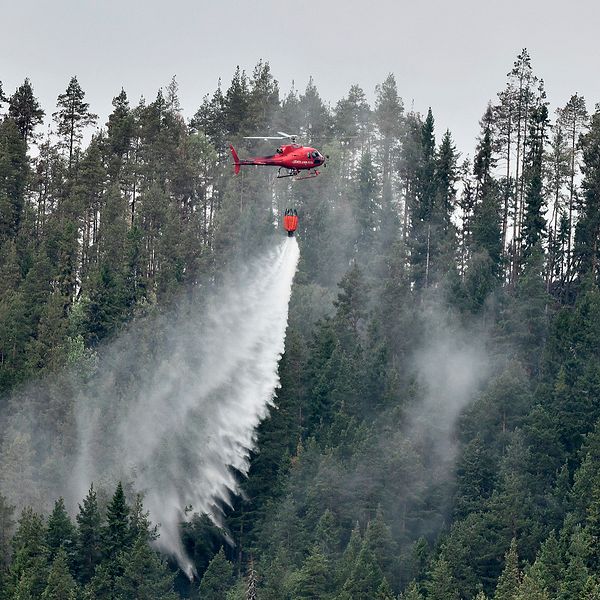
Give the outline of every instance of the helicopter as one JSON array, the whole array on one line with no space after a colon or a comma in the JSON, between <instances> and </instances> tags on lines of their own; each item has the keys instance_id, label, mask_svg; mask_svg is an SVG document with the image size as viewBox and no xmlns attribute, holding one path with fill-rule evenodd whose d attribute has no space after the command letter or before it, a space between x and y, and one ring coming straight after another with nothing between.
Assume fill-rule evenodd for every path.
<instances>
[{"instance_id":1,"label":"helicopter","mask_svg":"<svg viewBox=\"0 0 600 600\"><path fill-rule=\"evenodd\" d=\"M295 180L299 180L313 178L319 176L318 166L326 166L326 161L329 157L323 155L314 148L300 145L296 142L297 136L278 131L279 136L248 136L243 139L272 140L289 140L289 143L282 144L273 155L247 158L240 160L233 145L229 145L233 157L235 175L239 173L241 166L253 165L278 167L277 178L295 177ZM302 171L308 171L306 175L299 176Z\"/></svg>"}]
</instances>

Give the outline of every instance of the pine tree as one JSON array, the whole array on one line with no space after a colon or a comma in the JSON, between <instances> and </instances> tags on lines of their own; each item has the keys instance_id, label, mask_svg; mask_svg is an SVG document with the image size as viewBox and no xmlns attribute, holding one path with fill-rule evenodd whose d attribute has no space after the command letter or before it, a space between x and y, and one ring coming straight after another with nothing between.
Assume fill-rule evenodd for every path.
<instances>
[{"instance_id":1,"label":"pine tree","mask_svg":"<svg viewBox=\"0 0 600 600\"><path fill-rule=\"evenodd\" d=\"M8 114L15 122L23 140L27 144L28 141L33 138L33 133L36 126L42 123L45 112L41 108L37 99L34 95L32 85L27 77L24 82L15 92L9 101L9 107Z\"/></svg>"},{"instance_id":2,"label":"pine tree","mask_svg":"<svg viewBox=\"0 0 600 600\"><path fill-rule=\"evenodd\" d=\"M567 139L569 144L569 161L570 165L568 170L569 188L568 211L568 233L566 254L567 260L566 272L567 286L567 297L568 295L568 289L571 279L571 269L573 262L572 251L571 253L573 238L573 215L576 196L576 190L575 181L577 173L578 160L578 155L580 150L579 139L583 129L588 122L588 116L584 98L575 93L563 108L558 110L557 126L564 130Z\"/></svg>"},{"instance_id":3,"label":"pine tree","mask_svg":"<svg viewBox=\"0 0 600 600\"><path fill-rule=\"evenodd\" d=\"M398 94L396 81L394 76L391 72L381 85L376 86L375 108L373 112L374 122L381 137L380 146L380 159L382 167L383 195L387 203L391 203L392 189L392 159L401 134L403 111L402 101Z\"/></svg>"},{"instance_id":4,"label":"pine tree","mask_svg":"<svg viewBox=\"0 0 600 600\"><path fill-rule=\"evenodd\" d=\"M28 174L28 161L26 153L26 143L22 138L14 120L5 118L0 124L0 248L6 240L15 238L20 228L25 202L26 181Z\"/></svg>"},{"instance_id":5,"label":"pine tree","mask_svg":"<svg viewBox=\"0 0 600 600\"><path fill-rule=\"evenodd\" d=\"M269 63L260 60L255 67L250 82L249 114L250 126L255 132L270 131L273 122L277 119L280 106L278 82L272 76Z\"/></svg>"},{"instance_id":6,"label":"pine tree","mask_svg":"<svg viewBox=\"0 0 600 600\"><path fill-rule=\"evenodd\" d=\"M563 286L566 268L567 240L562 230L567 221L565 207L565 187L568 182L570 166L569 161L568 140L559 119L555 125L550 143L550 148L548 166L549 173L548 184L552 194L552 209L548 223L548 254L547 289L550 290L557 281Z\"/></svg>"},{"instance_id":7,"label":"pine tree","mask_svg":"<svg viewBox=\"0 0 600 600\"><path fill-rule=\"evenodd\" d=\"M356 178L356 188L353 197L355 206L354 211L358 227L357 236L357 249L359 254L369 248L373 240L375 227L378 223L381 230L386 220L392 220L392 214L379 212L377 205L379 189L375 168L371 154L368 150L362 154L357 167Z\"/></svg>"},{"instance_id":8,"label":"pine tree","mask_svg":"<svg viewBox=\"0 0 600 600\"><path fill-rule=\"evenodd\" d=\"M352 85L346 97L338 101L335 109L334 120L334 130L337 136L341 141L345 148L347 147L351 153L365 145L367 137L370 133L370 127L372 115L364 90L359 85Z\"/></svg>"},{"instance_id":9,"label":"pine tree","mask_svg":"<svg viewBox=\"0 0 600 600\"><path fill-rule=\"evenodd\" d=\"M545 92L540 84L536 105L532 108L529 119L529 130L528 145L527 168L524 174L527 179L522 233L523 243L523 258L526 260L536 246L542 241L546 228L544 213L544 196L543 189L545 144L547 140L547 132L549 125L547 103L545 99Z\"/></svg>"},{"instance_id":10,"label":"pine tree","mask_svg":"<svg viewBox=\"0 0 600 600\"><path fill-rule=\"evenodd\" d=\"M513 199L512 252L511 284L515 284L520 268L520 246L523 212L525 181L524 173L526 160L526 150L528 130L528 118L533 98L533 87L537 83L537 79L533 74L530 55L525 47L517 58L509 75L513 94L512 102L514 106L514 125L516 133L516 151Z\"/></svg>"},{"instance_id":11,"label":"pine tree","mask_svg":"<svg viewBox=\"0 0 600 600\"><path fill-rule=\"evenodd\" d=\"M249 116L250 93L248 87L247 75L238 66L233 77L232 82L225 95L224 100L224 121L227 132L231 135L238 135L247 131Z\"/></svg>"},{"instance_id":12,"label":"pine tree","mask_svg":"<svg viewBox=\"0 0 600 600\"><path fill-rule=\"evenodd\" d=\"M68 149L69 161L68 160L69 170L72 166L74 152L77 150L82 139L84 128L95 123L97 116L89 111L89 104L84 101L85 94L81 88L76 77L72 77L64 94L58 95L57 106L58 110L52 115L57 124L57 129L58 135L62 137L66 148Z\"/></svg>"},{"instance_id":13,"label":"pine tree","mask_svg":"<svg viewBox=\"0 0 600 600\"><path fill-rule=\"evenodd\" d=\"M320 96L318 92L312 76L311 76L304 93L299 97L298 108L302 117L302 130L309 144L314 140L319 140L324 138L328 135L331 123L331 117L327 108Z\"/></svg>"},{"instance_id":14,"label":"pine tree","mask_svg":"<svg viewBox=\"0 0 600 600\"><path fill-rule=\"evenodd\" d=\"M575 234L574 258L579 278L582 280L589 276L594 282L598 282L600 223L600 106L592 116L589 131L581 137L581 146L583 150L583 162L582 171L584 176L582 185L583 191L581 211Z\"/></svg>"},{"instance_id":15,"label":"pine tree","mask_svg":"<svg viewBox=\"0 0 600 600\"><path fill-rule=\"evenodd\" d=\"M113 110L109 117L107 125L107 140L112 156L112 164L110 171L115 178L120 172L124 163L129 157L133 150L135 122L135 118L128 101L127 94L123 88L120 93L114 97L112 102Z\"/></svg>"}]
</instances>

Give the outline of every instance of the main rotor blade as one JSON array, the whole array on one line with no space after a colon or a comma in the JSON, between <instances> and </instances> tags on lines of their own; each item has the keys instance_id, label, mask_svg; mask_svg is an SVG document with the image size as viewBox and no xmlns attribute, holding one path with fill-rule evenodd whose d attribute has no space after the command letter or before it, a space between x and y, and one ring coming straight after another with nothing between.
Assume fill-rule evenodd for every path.
<instances>
[{"instance_id":1,"label":"main rotor blade","mask_svg":"<svg viewBox=\"0 0 600 600\"><path fill-rule=\"evenodd\" d=\"M294 138L299 137L295 134L289 134L281 131L277 131L278 134L284 137L289 138Z\"/></svg>"},{"instance_id":2,"label":"main rotor blade","mask_svg":"<svg viewBox=\"0 0 600 600\"><path fill-rule=\"evenodd\" d=\"M284 139L284 137L276 136L278 137L272 136L244 136L244 139L254 139L267 140L271 140Z\"/></svg>"}]
</instances>

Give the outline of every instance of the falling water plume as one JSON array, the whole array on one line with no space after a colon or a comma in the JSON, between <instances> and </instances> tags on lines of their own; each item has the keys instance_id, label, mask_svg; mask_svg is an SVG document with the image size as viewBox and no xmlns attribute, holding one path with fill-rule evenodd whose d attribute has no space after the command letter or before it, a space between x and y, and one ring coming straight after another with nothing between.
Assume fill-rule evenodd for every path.
<instances>
[{"instance_id":1,"label":"falling water plume","mask_svg":"<svg viewBox=\"0 0 600 600\"><path fill-rule=\"evenodd\" d=\"M236 472L247 474L250 454L255 442L256 427L266 415L279 384L278 362L283 352L291 287L300 252L295 238L288 238L260 259L231 274L210 300L194 311L187 309L169 317L169 333L162 347L146 368L147 375L143 384L137 386L135 394L115 403L114 393L109 393L115 380L109 374L105 390L81 400L77 408L79 448L70 483L74 497L81 497L90 482L122 478L133 481L135 488L143 492L145 504L154 520L160 523L159 548L175 556L190 577L194 573L191 561L186 557L180 539L179 524L189 515L185 508L192 505L194 513L205 513L219 520L214 507L228 503L237 490ZM122 366L138 359L131 340L113 348L115 362Z\"/></svg>"}]
</instances>

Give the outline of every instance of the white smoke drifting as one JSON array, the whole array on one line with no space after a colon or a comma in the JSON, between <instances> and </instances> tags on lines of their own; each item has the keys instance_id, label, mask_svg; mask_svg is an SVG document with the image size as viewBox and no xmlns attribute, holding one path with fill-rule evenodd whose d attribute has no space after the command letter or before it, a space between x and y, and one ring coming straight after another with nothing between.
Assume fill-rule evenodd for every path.
<instances>
[{"instance_id":1,"label":"white smoke drifting","mask_svg":"<svg viewBox=\"0 0 600 600\"><path fill-rule=\"evenodd\" d=\"M188 306L184 314L169 316L170 333L149 366L144 386L137 386L135 395L121 400L115 407L115 394L106 393L117 383L113 376L96 397L87 397L77 408L78 440L79 449L70 484L74 497L83 497L91 481L132 480L136 489L144 493L144 502L153 520L160 523L159 547L176 557L181 567L191 576L194 568L182 549L178 524L186 517L185 508L191 505L194 512L206 513L218 520L214 505L228 503L237 486L234 470L245 474L249 467L249 454L255 442L255 428L266 415L279 383L278 362L283 352L291 287L299 255L296 238L288 238L260 260L231 276L210 301L194 314ZM124 366L133 359L116 344L116 360Z\"/></svg>"}]
</instances>

